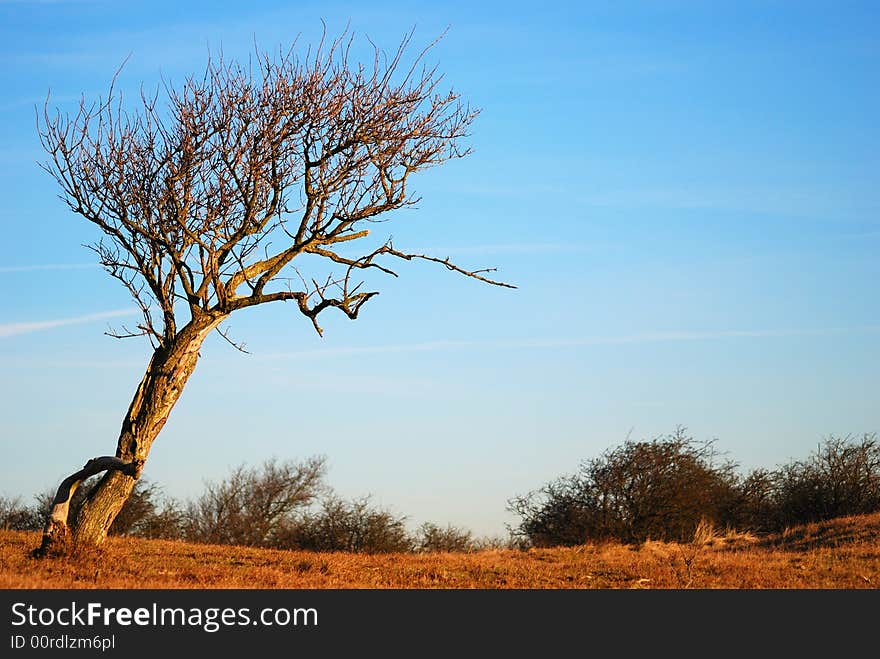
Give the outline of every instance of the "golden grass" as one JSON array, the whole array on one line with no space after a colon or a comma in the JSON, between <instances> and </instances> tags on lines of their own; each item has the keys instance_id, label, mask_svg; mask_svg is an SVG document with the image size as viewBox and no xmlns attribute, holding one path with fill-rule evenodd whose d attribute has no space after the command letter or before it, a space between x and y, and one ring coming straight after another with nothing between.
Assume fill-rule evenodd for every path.
<instances>
[{"instance_id":1,"label":"golden grass","mask_svg":"<svg viewBox=\"0 0 880 659\"><path fill-rule=\"evenodd\" d=\"M701 527L693 542L683 544L648 541L637 547L608 543L524 551L488 550L472 553L382 554L319 553L191 544L180 542L111 537L99 553L69 559L31 559L28 552L39 543L39 534L0 530L0 588L15 589L65 588L107 588L116 589L171 588L184 589L227 588L360 589L364 588L599 589L643 588L664 589L847 589L880 587L880 514L841 519L800 527L775 536L759 537Z\"/></svg>"}]
</instances>

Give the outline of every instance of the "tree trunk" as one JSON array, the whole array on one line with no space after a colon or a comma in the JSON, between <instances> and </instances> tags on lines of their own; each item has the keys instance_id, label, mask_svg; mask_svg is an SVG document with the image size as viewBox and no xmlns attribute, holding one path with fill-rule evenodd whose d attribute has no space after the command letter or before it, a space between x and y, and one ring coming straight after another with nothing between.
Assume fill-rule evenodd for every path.
<instances>
[{"instance_id":1,"label":"tree trunk","mask_svg":"<svg viewBox=\"0 0 880 659\"><path fill-rule=\"evenodd\" d=\"M196 365L200 348L207 335L225 319L226 315L206 314L194 319L181 329L170 344L156 349L145 374L136 391L122 425L115 457L94 458L81 470L67 478L60 486L44 529L42 544L34 553L39 556L49 553L68 553L74 550L98 546L105 540L108 530L128 498L147 458L151 445L160 432ZM90 493L69 526L68 515L69 502L80 482L90 475L105 470L106 474Z\"/></svg>"}]
</instances>

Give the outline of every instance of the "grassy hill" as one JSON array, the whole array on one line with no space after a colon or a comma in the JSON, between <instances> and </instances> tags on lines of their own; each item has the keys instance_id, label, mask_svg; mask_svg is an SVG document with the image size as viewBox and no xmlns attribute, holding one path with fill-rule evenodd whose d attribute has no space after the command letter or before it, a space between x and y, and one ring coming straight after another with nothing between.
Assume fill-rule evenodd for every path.
<instances>
[{"instance_id":1,"label":"grassy hill","mask_svg":"<svg viewBox=\"0 0 880 659\"><path fill-rule=\"evenodd\" d=\"M762 537L737 533L719 534L703 528L689 544L648 541L637 547L608 543L524 551L491 550L469 553L381 554L320 553L192 544L180 542L111 537L99 553L70 559L31 559L28 552L39 543L38 533L0 531L0 588L15 589L65 588L194 588L350 588L617 589L621 588L836 589L880 588L880 514L842 518L790 529L782 534Z\"/></svg>"}]
</instances>

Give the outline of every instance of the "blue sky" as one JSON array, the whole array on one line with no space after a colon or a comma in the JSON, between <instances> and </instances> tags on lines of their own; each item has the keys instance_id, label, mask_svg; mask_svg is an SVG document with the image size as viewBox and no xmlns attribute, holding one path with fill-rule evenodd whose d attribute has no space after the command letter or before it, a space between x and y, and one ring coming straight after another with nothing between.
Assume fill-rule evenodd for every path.
<instances>
[{"instance_id":1,"label":"blue sky","mask_svg":"<svg viewBox=\"0 0 880 659\"><path fill-rule=\"evenodd\" d=\"M47 489L92 456L113 453L123 414L150 355L147 341L117 341L103 332L132 313L127 294L82 245L97 238L94 228L65 210L52 180L40 169L34 110L50 90L58 106L101 95L118 65L130 56L119 83L129 91L201 70L209 48L222 47L227 57L247 56L255 40L263 48L316 41L324 18L333 34L345 26L391 50L412 27L419 45L450 29L431 55L452 87L483 111L472 128L472 155L423 174L413 182L423 201L384 225L397 245L453 257L464 267L499 267L498 276L520 287L514 291L489 287L423 263L404 266L356 321L324 315L324 339L291 308L257 308L233 318L227 327L252 353L242 356L217 336L206 343L199 366L153 449L144 475L178 498L189 498L242 462L327 455L330 484L346 497L372 494L376 503L408 516L413 527L425 521L468 527L479 535L504 535L507 502L629 438L652 438L684 425L696 439L712 439L745 469L807 456L825 436L880 432L880 299L877 294L880 238L880 7L870 2L710 2L446 3L0 1L0 476L0 495L26 497Z\"/></svg>"}]
</instances>

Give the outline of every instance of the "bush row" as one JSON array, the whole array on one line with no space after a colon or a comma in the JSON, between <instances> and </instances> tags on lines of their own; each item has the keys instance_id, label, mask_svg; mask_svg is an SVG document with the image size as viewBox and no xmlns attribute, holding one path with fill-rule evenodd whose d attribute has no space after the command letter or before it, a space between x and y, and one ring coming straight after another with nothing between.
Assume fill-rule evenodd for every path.
<instances>
[{"instance_id":1,"label":"bush row","mask_svg":"<svg viewBox=\"0 0 880 659\"><path fill-rule=\"evenodd\" d=\"M688 541L701 521L742 531L777 532L791 526L838 517L880 511L880 444L874 434L860 437L828 437L807 459L791 462L774 470L758 469L742 475L736 464L719 456L712 442L697 442L680 427L672 435L650 441L630 441L580 465L576 473L559 478L530 493L510 499L509 507L521 520L512 533L533 546L574 545L591 541L611 539L631 543L648 539Z\"/></svg>"},{"instance_id":2,"label":"bush row","mask_svg":"<svg viewBox=\"0 0 880 659\"><path fill-rule=\"evenodd\" d=\"M110 534L150 538L175 539L203 543L244 545L270 548L360 552L471 551L505 544L498 539L476 539L470 532L450 525L444 527L430 522L423 524L413 535L407 531L405 517L374 505L369 496L347 500L334 493L325 483L326 461L324 457L314 457L300 462L269 460L257 467L239 466L220 482L208 483L199 497L184 504L162 495L159 486L144 479L138 480L131 495L110 529ZM0 529L40 531L50 508L54 491L35 496L36 504L26 505L19 499L0 498ZM98 482L97 478L85 483L77 490L70 507L70 520L75 523L77 511L93 486Z\"/></svg>"},{"instance_id":3,"label":"bush row","mask_svg":"<svg viewBox=\"0 0 880 659\"><path fill-rule=\"evenodd\" d=\"M162 496L157 485L141 479L111 528L111 534L276 548L360 552L467 551L485 548L572 545L609 539L629 543L651 540L690 541L700 522L757 533L777 532L791 526L843 516L880 511L880 443L872 433L857 437L829 437L808 457L771 470L758 469L742 474L735 463L716 453L714 441L697 442L680 427L673 434L648 441L629 441L581 464L578 470L508 502L508 509L520 518L507 540L475 538L465 529L426 523L413 534L407 533L405 518L372 504L369 497L347 500L336 495L326 484L326 459L317 456L300 462L269 460L258 467L237 467L221 482L207 484L201 496L184 504ZM48 512L53 492L38 496L31 507L16 499L0 498L0 529L40 530ZM93 485L97 480L80 487L71 505L71 520Z\"/></svg>"}]
</instances>

